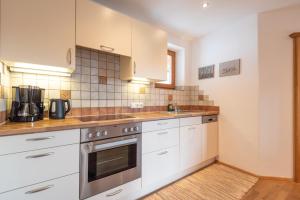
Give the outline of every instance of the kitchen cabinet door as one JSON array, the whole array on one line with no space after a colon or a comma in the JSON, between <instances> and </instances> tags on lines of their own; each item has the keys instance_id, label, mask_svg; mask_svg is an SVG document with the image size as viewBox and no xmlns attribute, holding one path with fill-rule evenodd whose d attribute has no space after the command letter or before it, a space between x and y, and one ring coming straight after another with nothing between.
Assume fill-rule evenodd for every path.
<instances>
[{"instance_id":1,"label":"kitchen cabinet door","mask_svg":"<svg viewBox=\"0 0 300 200\"><path fill-rule=\"evenodd\" d=\"M142 152L143 154L152 152L160 150L166 148L179 145L179 128L174 128L172 129L162 130L150 132L143 132L142 135Z\"/></svg>"},{"instance_id":2,"label":"kitchen cabinet door","mask_svg":"<svg viewBox=\"0 0 300 200\"><path fill-rule=\"evenodd\" d=\"M193 125L191 126L185 126L180 128L180 156L181 170L184 170L194 166L201 163L202 161L202 132L201 125Z\"/></svg>"},{"instance_id":3,"label":"kitchen cabinet door","mask_svg":"<svg viewBox=\"0 0 300 200\"><path fill-rule=\"evenodd\" d=\"M0 172L0 193L45 181L60 177L79 172L79 144L72 144L74 145L69 145L51 148L41 149L42 150L29 151L13 154L4 155L0 156L1 169Z\"/></svg>"},{"instance_id":4,"label":"kitchen cabinet door","mask_svg":"<svg viewBox=\"0 0 300 200\"><path fill-rule=\"evenodd\" d=\"M136 20L132 20L132 58L121 58L121 79L128 80L144 78L152 80L167 80L167 33L159 29L142 22Z\"/></svg>"},{"instance_id":5,"label":"kitchen cabinet door","mask_svg":"<svg viewBox=\"0 0 300 200\"><path fill-rule=\"evenodd\" d=\"M3 200L79 200L79 174L77 173L71 175L62 177L57 179L53 179L45 182L41 182L41 183L20 188L19 189L0 194L0 199Z\"/></svg>"},{"instance_id":6,"label":"kitchen cabinet door","mask_svg":"<svg viewBox=\"0 0 300 200\"><path fill-rule=\"evenodd\" d=\"M166 32L142 22L135 20L133 21L132 40L132 55L133 63L135 67L135 72L134 77L141 77L150 79L155 80L167 80L167 36Z\"/></svg>"},{"instance_id":7,"label":"kitchen cabinet door","mask_svg":"<svg viewBox=\"0 0 300 200\"><path fill-rule=\"evenodd\" d=\"M75 0L24 0L1 0L1 31L0 35L1 47L1 60L14 63L17 62L27 63L50 66L55 66L67 68L69 72L75 70Z\"/></svg>"},{"instance_id":8,"label":"kitchen cabinet door","mask_svg":"<svg viewBox=\"0 0 300 200\"><path fill-rule=\"evenodd\" d=\"M96 49L126 56L131 56L131 22L130 18L117 12L110 9L100 4L96 1L90 0L76 0L76 44L80 46Z\"/></svg>"},{"instance_id":9,"label":"kitchen cabinet door","mask_svg":"<svg viewBox=\"0 0 300 200\"><path fill-rule=\"evenodd\" d=\"M157 183L158 183L164 179L177 173L179 169L179 146L175 146L173 147L164 149L150 153L144 154L142 158L142 185L143 187Z\"/></svg>"}]
</instances>

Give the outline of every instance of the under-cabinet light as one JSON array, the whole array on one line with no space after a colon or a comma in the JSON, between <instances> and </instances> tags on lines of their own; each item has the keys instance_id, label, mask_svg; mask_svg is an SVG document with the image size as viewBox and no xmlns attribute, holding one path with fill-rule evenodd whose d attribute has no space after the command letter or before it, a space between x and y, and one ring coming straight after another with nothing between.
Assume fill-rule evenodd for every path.
<instances>
[{"instance_id":1,"label":"under-cabinet light","mask_svg":"<svg viewBox=\"0 0 300 200\"><path fill-rule=\"evenodd\" d=\"M144 78L143 78L136 77L132 78L130 82L136 84L146 84L144 85L150 84L150 81L148 79Z\"/></svg>"},{"instance_id":2,"label":"under-cabinet light","mask_svg":"<svg viewBox=\"0 0 300 200\"><path fill-rule=\"evenodd\" d=\"M70 77L71 75L71 73L64 72L50 71L35 69L26 68L16 67L9 67L9 70L12 72L19 72L24 73L39 74L48 75L59 76L63 76Z\"/></svg>"}]
</instances>

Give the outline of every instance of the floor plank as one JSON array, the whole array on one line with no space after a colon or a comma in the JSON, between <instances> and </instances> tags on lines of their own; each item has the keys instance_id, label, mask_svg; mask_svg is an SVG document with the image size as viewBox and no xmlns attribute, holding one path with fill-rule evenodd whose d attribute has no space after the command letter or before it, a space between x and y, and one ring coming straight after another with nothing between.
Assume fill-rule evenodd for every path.
<instances>
[{"instance_id":1,"label":"floor plank","mask_svg":"<svg viewBox=\"0 0 300 200\"><path fill-rule=\"evenodd\" d=\"M273 180L268 180L260 179L254 186L245 196L242 200L300 200L300 184L289 181Z\"/></svg>"}]
</instances>

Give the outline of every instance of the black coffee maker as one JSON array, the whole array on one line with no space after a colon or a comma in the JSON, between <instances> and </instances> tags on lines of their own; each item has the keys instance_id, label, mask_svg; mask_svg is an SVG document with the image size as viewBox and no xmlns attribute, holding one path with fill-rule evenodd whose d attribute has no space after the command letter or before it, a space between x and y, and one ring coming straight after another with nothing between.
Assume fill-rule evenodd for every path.
<instances>
[{"instance_id":1,"label":"black coffee maker","mask_svg":"<svg viewBox=\"0 0 300 200\"><path fill-rule=\"evenodd\" d=\"M40 88L36 86L23 85L16 87L12 87L12 105L10 115L9 117L10 121L17 122L31 122L39 120L42 120L44 115L44 96L45 90Z\"/></svg>"}]
</instances>

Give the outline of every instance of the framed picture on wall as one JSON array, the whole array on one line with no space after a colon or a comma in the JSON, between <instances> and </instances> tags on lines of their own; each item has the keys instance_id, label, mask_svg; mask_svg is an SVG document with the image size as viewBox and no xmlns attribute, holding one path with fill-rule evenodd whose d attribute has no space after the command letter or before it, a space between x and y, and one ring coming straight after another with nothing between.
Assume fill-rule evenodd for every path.
<instances>
[{"instance_id":1,"label":"framed picture on wall","mask_svg":"<svg viewBox=\"0 0 300 200\"><path fill-rule=\"evenodd\" d=\"M240 73L240 59L235 59L237 60L233 60L225 62L219 64L219 77L232 76L241 74Z\"/></svg>"},{"instance_id":2,"label":"framed picture on wall","mask_svg":"<svg viewBox=\"0 0 300 200\"><path fill-rule=\"evenodd\" d=\"M201 67L198 69L198 78L199 80L204 79L213 78L214 76L214 71L215 65L211 65L207 66Z\"/></svg>"}]
</instances>

